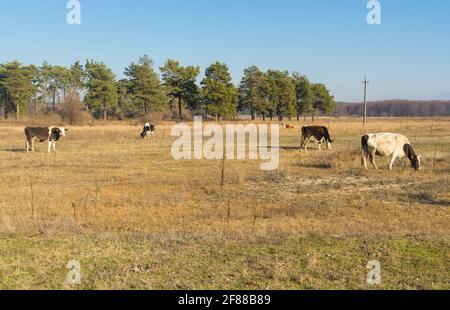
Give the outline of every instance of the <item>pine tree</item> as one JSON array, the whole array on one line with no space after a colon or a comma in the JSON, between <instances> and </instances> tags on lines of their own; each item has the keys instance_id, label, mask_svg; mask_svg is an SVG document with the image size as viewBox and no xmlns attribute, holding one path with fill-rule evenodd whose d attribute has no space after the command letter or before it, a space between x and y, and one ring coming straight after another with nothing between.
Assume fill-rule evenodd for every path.
<instances>
[{"instance_id":1,"label":"pine tree","mask_svg":"<svg viewBox=\"0 0 450 310\"><path fill-rule=\"evenodd\" d=\"M130 93L131 86L131 82L127 79L120 79L117 84L118 104L118 109L122 112L128 111L137 109L133 102L132 97Z\"/></svg>"},{"instance_id":2,"label":"pine tree","mask_svg":"<svg viewBox=\"0 0 450 310\"><path fill-rule=\"evenodd\" d=\"M275 109L277 114L279 122L284 119L282 118L286 115L290 117L296 114L296 100L295 87L287 71L269 70L267 73L270 89L271 112Z\"/></svg>"},{"instance_id":3,"label":"pine tree","mask_svg":"<svg viewBox=\"0 0 450 310\"><path fill-rule=\"evenodd\" d=\"M330 114L334 111L336 104L334 98L324 84L318 83L312 85L312 88L314 96L312 111L312 120L314 121L315 116L319 113Z\"/></svg>"},{"instance_id":4,"label":"pine tree","mask_svg":"<svg viewBox=\"0 0 450 310\"><path fill-rule=\"evenodd\" d=\"M103 115L103 119L107 121L108 112L117 106L117 100L118 102L116 87L116 79L114 74L111 69L101 62L87 61L85 68L86 87L87 91L84 100L90 110Z\"/></svg>"},{"instance_id":5,"label":"pine tree","mask_svg":"<svg viewBox=\"0 0 450 310\"><path fill-rule=\"evenodd\" d=\"M42 104L45 105L47 101L47 97L49 93L49 89L51 82L51 74L52 66L50 65L46 62L44 62L41 67L38 68L38 73L36 81L37 89L37 95Z\"/></svg>"},{"instance_id":6,"label":"pine tree","mask_svg":"<svg viewBox=\"0 0 450 310\"><path fill-rule=\"evenodd\" d=\"M238 92L236 88L232 83L232 79L227 64L216 62L206 69L205 77L202 82L201 81L204 107L208 113L214 114L219 121L222 118L233 118L237 113Z\"/></svg>"},{"instance_id":7,"label":"pine tree","mask_svg":"<svg viewBox=\"0 0 450 310\"><path fill-rule=\"evenodd\" d=\"M70 67L69 82L68 84L70 92L70 96L73 97L73 96L78 97L80 96L80 92L83 90L84 86L84 77L85 75L83 66L81 65L79 61L77 61Z\"/></svg>"},{"instance_id":8,"label":"pine tree","mask_svg":"<svg viewBox=\"0 0 450 310\"><path fill-rule=\"evenodd\" d=\"M267 108L267 104L269 96L269 92L270 88L266 75L260 70L256 66L252 66L244 70L244 75L241 81L239 89L240 94L239 99L240 110L246 109L250 111L251 116L252 120L256 120L256 112L265 116L268 113Z\"/></svg>"},{"instance_id":9,"label":"pine tree","mask_svg":"<svg viewBox=\"0 0 450 310\"><path fill-rule=\"evenodd\" d=\"M16 114L16 118L19 119L21 115L28 115L28 105L36 90L36 87L34 83L37 75L37 69L34 65L24 66L16 60L12 62L0 65L0 88L2 89L3 97L5 101L5 108L9 111L14 111Z\"/></svg>"},{"instance_id":10,"label":"pine tree","mask_svg":"<svg viewBox=\"0 0 450 310\"><path fill-rule=\"evenodd\" d=\"M48 89L50 90L52 97L52 108L53 112L56 112L56 100L58 96L63 98L63 102L65 99L65 95L66 89L70 83L70 71L66 67L60 66L51 66L50 71L50 83Z\"/></svg>"},{"instance_id":11,"label":"pine tree","mask_svg":"<svg viewBox=\"0 0 450 310\"><path fill-rule=\"evenodd\" d=\"M164 66L160 68L162 74L162 78L170 96L178 100L178 111L179 119L182 119L183 100L186 104L194 102L195 97L198 93L198 87L196 84L196 80L200 72L200 68L192 66L185 67L181 66L178 61L168 59Z\"/></svg>"},{"instance_id":12,"label":"pine tree","mask_svg":"<svg viewBox=\"0 0 450 310\"><path fill-rule=\"evenodd\" d=\"M145 115L151 110L158 110L163 111L167 109L168 103L165 89L162 84L158 75L153 68L153 61L146 55L145 55L139 59L138 63L131 63L129 67L125 69L125 75L129 78L130 84L130 93L135 105L142 110Z\"/></svg>"},{"instance_id":13,"label":"pine tree","mask_svg":"<svg viewBox=\"0 0 450 310\"><path fill-rule=\"evenodd\" d=\"M297 106L296 104L297 116L297 121L303 113L306 118L306 113L311 113L313 109L314 95L313 90L311 84L306 76L298 74L299 73L294 72L292 76L293 82L295 86L296 92L296 98Z\"/></svg>"}]
</instances>

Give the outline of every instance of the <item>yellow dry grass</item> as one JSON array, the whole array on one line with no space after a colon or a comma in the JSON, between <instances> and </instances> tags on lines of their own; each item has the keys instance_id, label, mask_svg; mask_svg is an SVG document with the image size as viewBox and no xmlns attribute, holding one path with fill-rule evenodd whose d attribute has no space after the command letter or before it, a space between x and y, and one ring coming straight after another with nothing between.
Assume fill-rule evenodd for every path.
<instances>
[{"instance_id":1,"label":"yellow dry grass","mask_svg":"<svg viewBox=\"0 0 450 310\"><path fill-rule=\"evenodd\" d=\"M375 258L382 262L384 278L381 288L449 288L450 211L450 119L374 119L365 130L355 119L319 119L316 123L328 126L335 140L333 152L312 150L307 154L299 150L299 129L281 129L281 158L279 171L261 172L257 161L226 161L224 183L221 187L221 163L217 161L174 161L171 156L170 123L159 126L156 141L143 141L138 138L140 126L121 124L69 128L68 136L58 143L56 156L46 154L44 144L36 154L24 154L23 124L4 124L0 133L0 288L65 288L66 263L74 258L81 262L83 274L82 289L178 288L279 289L312 288L366 288L366 263ZM359 145L363 132L401 132L408 136L423 159L424 170L419 172L396 165L394 173L387 170L387 159L378 159L380 170L361 171Z\"/></svg>"}]
</instances>

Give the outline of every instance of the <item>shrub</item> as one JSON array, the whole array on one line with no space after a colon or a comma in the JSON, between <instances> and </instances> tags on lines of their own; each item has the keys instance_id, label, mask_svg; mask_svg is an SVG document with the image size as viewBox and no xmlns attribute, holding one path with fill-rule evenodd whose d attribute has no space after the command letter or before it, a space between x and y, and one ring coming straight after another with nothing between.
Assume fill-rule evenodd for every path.
<instances>
[{"instance_id":1,"label":"shrub","mask_svg":"<svg viewBox=\"0 0 450 310\"><path fill-rule=\"evenodd\" d=\"M149 113L148 113L144 116L143 116L139 119L141 123L150 122L157 124L161 122L164 118L164 113L159 111L153 111Z\"/></svg>"},{"instance_id":2,"label":"shrub","mask_svg":"<svg viewBox=\"0 0 450 310\"><path fill-rule=\"evenodd\" d=\"M61 117L63 121L71 125L85 125L90 124L94 121L92 117L84 108L84 107L78 99L72 98L66 101L65 103L61 104L57 112Z\"/></svg>"},{"instance_id":3,"label":"shrub","mask_svg":"<svg viewBox=\"0 0 450 310\"><path fill-rule=\"evenodd\" d=\"M42 127L51 126L59 126L63 125L63 121L60 115L56 114L42 114L44 115L34 116L24 119L26 125L29 126L44 126Z\"/></svg>"}]
</instances>

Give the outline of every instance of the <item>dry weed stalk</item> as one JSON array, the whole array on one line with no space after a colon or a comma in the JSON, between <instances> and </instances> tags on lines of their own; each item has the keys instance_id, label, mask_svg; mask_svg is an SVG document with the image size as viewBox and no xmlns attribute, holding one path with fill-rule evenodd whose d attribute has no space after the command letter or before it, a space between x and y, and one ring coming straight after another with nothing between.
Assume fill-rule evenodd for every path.
<instances>
[{"instance_id":1,"label":"dry weed stalk","mask_svg":"<svg viewBox=\"0 0 450 310\"><path fill-rule=\"evenodd\" d=\"M72 205L73 211L73 215L76 227L78 228L78 220L76 210L76 205L73 201Z\"/></svg>"},{"instance_id":2,"label":"dry weed stalk","mask_svg":"<svg viewBox=\"0 0 450 310\"><path fill-rule=\"evenodd\" d=\"M31 214L32 215L31 217L33 221L35 218L35 209L34 196L34 192L32 178L31 176L29 177L30 183L30 191L31 195L30 196Z\"/></svg>"}]
</instances>

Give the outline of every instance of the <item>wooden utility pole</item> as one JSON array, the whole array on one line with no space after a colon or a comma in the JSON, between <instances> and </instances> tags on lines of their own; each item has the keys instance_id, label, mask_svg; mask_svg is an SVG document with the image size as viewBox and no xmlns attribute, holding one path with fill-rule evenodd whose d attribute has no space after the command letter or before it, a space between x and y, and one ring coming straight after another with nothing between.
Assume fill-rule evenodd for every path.
<instances>
[{"instance_id":1,"label":"wooden utility pole","mask_svg":"<svg viewBox=\"0 0 450 310\"><path fill-rule=\"evenodd\" d=\"M363 124L366 125L367 123L367 87L369 83L365 75L364 81L362 82L364 85L364 107Z\"/></svg>"}]
</instances>

